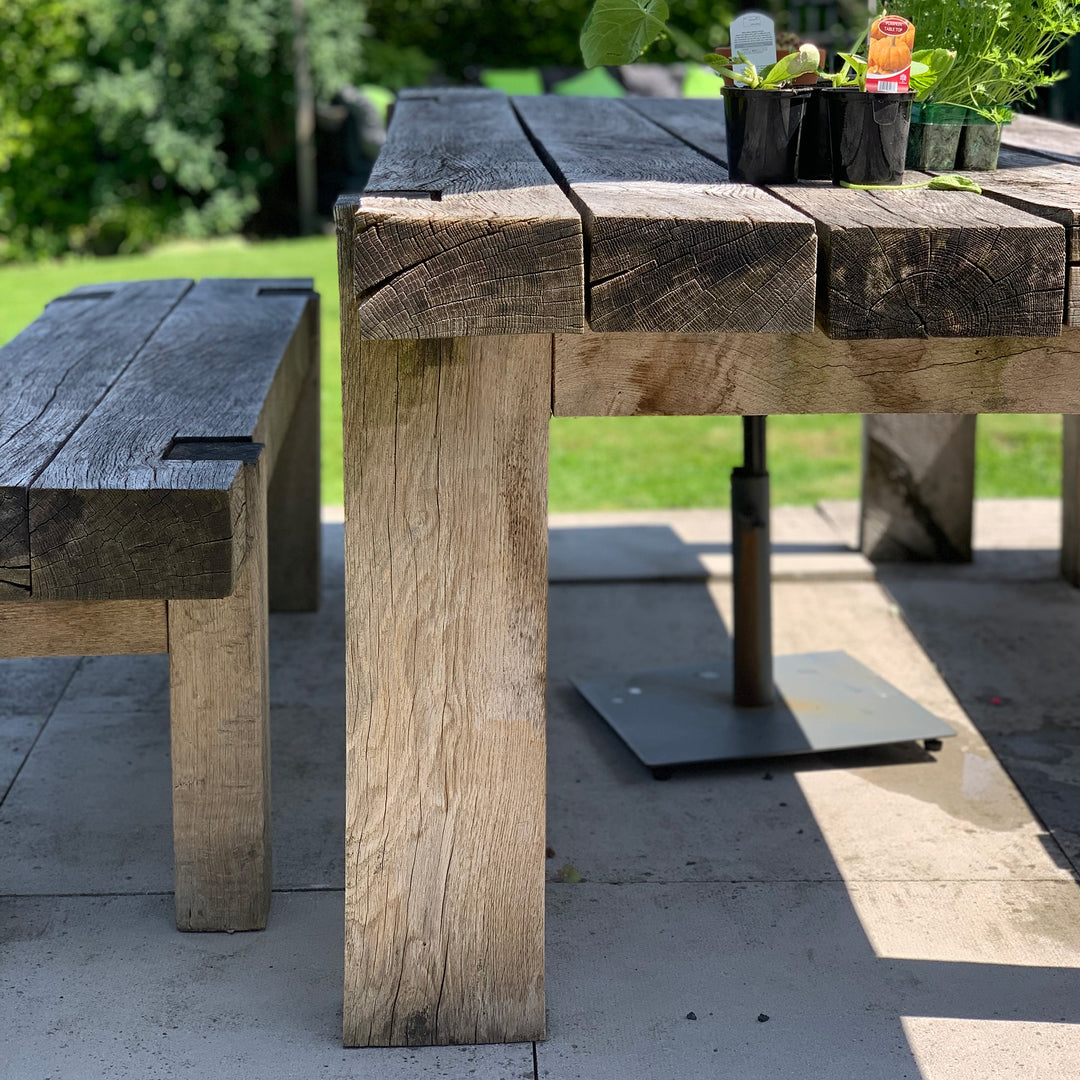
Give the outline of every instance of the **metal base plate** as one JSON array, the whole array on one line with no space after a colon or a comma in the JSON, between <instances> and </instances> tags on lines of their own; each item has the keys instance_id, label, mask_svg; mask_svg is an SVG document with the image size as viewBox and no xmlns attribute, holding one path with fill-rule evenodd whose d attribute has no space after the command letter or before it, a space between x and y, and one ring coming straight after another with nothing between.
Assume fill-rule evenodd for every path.
<instances>
[{"instance_id":1,"label":"metal base plate","mask_svg":"<svg viewBox=\"0 0 1080 1080\"><path fill-rule=\"evenodd\" d=\"M773 705L755 708L736 707L731 700L730 660L721 665L659 670L574 681L581 693L647 767L657 768L733 759L782 756L952 736L956 733L939 719L844 652L827 652L775 658L774 669L777 698Z\"/></svg>"}]
</instances>

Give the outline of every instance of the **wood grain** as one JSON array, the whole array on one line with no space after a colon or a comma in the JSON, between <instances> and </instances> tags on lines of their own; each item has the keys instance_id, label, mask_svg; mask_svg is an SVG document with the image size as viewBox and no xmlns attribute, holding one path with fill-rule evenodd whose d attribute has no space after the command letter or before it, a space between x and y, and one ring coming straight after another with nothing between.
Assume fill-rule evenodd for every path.
<instances>
[{"instance_id":1,"label":"wood grain","mask_svg":"<svg viewBox=\"0 0 1080 1080\"><path fill-rule=\"evenodd\" d=\"M803 184L769 189L817 222L819 249L818 307L826 333L835 338L1048 336L1058 332L1064 303L1065 237L1061 226L995 201L962 193L924 190L870 192L841 189L825 183ZM726 155L722 119L713 102L655 100L634 105L693 146L713 155Z\"/></svg>"},{"instance_id":2,"label":"wood grain","mask_svg":"<svg viewBox=\"0 0 1080 1080\"><path fill-rule=\"evenodd\" d=\"M572 331L583 327L584 305L582 226L578 214L540 163L502 93L434 89L399 98L389 133L361 200L346 196L335 209L339 228L346 217L354 216L354 291L346 301L356 307L363 336L383 339Z\"/></svg>"},{"instance_id":3,"label":"wood grain","mask_svg":"<svg viewBox=\"0 0 1080 1080\"><path fill-rule=\"evenodd\" d=\"M29 525L29 487L109 389L191 285L186 279L97 285L78 288L48 305L42 315L0 350L0 600L28 599L31 587Z\"/></svg>"},{"instance_id":4,"label":"wood grain","mask_svg":"<svg viewBox=\"0 0 1080 1080\"><path fill-rule=\"evenodd\" d=\"M0 603L0 658L23 658L65 656L165 653L169 650L165 601L29 601Z\"/></svg>"},{"instance_id":5,"label":"wood grain","mask_svg":"<svg viewBox=\"0 0 1080 1080\"><path fill-rule=\"evenodd\" d=\"M183 930L251 930L265 927L270 902L271 872L268 616L266 490L263 463L241 465L241 488L245 505L243 554L232 595L216 600L171 600L168 604L176 926Z\"/></svg>"},{"instance_id":6,"label":"wood grain","mask_svg":"<svg viewBox=\"0 0 1080 1080\"><path fill-rule=\"evenodd\" d=\"M551 338L542 336L358 344L346 322L344 354L347 654L346 971L344 1029L345 1045L401 1045L529 1040L543 1036L546 554L546 467Z\"/></svg>"},{"instance_id":7,"label":"wood grain","mask_svg":"<svg viewBox=\"0 0 1080 1080\"><path fill-rule=\"evenodd\" d=\"M188 292L30 488L29 511L33 596L43 599L219 598L233 591L233 570L242 556L242 534L234 530L241 505L236 493L242 465L236 460L176 460L166 456L175 439L265 442L269 469L308 369L304 322L311 301L310 282L205 279Z\"/></svg>"},{"instance_id":8,"label":"wood grain","mask_svg":"<svg viewBox=\"0 0 1080 1080\"><path fill-rule=\"evenodd\" d=\"M582 213L588 245L588 318L592 330L608 332L799 332L813 329L817 245L812 221L755 186L730 183L726 170L617 100L556 97L515 98L513 105L545 161Z\"/></svg>"},{"instance_id":9,"label":"wood grain","mask_svg":"<svg viewBox=\"0 0 1080 1080\"><path fill-rule=\"evenodd\" d=\"M862 484L860 515L860 549L874 562L925 561L956 563L971 561L974 490L976 417L941 415L871 415L864 417Z\"/></svg>"},{"instance_id":10,"label":"wood grain","mask_svg":"<svg viewBox=\"0 0 1080 1080\"><path fill-rule=\"evenodd\" d=\"M269 562L269 596L271 611L316 611L319 605L321 575L320 396L320 358L317 296L312 319L307 320L306 332L297 339L306 343L308 362L307 372L278 454L268 492Z\"/></svg>"},{"instance_id":11,"label":"wood grain","mask_svg":"<svg viewBox=\"0 0 1080 1080\"><path fill-rule=\"evenodd\" d=\"M1080 412L1080 327L1066 328L1059 338L835 341L818 332L810 335L555 335L554 413L561 416L645 415L763 415L817 413L887 413Z\"/></svg>"},{"instance_id":12,"label":"wood grain","mask_svg":"<svg viewBox=\"0 0 1080 1080\"><path fill-rule=\"evenodd\" d=\"M1060 224L1065 228L1067 239L1067 260L1071 263L1080 262L1080 166L1054 162L1035 154L1003 148L999 156L999 170L985 172L964 172L982 187L984 195Z\"/></svg>"},{"instance_id":13,"label":"wood grain","mask_svg":"<svg viewBox=\"0 0 1080 1080\"><path fill-rule=\"evenodd\" d=\"M1039 154L1059 160L1080 163L1080 128L1074 125L1031 115L1016 115L1011 123L1002 127L1002 145Z\"/></svg>"}]
</instances>

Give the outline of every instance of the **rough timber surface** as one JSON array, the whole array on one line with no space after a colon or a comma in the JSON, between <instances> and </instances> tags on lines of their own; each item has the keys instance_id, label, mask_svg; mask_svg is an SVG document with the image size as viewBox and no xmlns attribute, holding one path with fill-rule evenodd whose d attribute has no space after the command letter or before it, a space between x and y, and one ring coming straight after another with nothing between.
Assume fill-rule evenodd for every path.
<instances>
[{"instance_id":1,"label":"rough timber surface","mask_svg":"<svg viewBox=\"0 0 1080 1080\"><path fill-rule=\"evenodd\" d=\"M805 335L659 335L615 334L555 335L553 414L563 416L645 415L754 415L836 413L1080 413L1080 328L1066 327L1058 338L836 341L819 332Z\"/></svg>"},{"instance_id":2,"label":"rough timber surface","mask_svg":"<svg viewBox=\"0 0 1080 1080\"><path fill-rule=\"evenodd\" d=\"M335 210L342 243L354 246L354 295L347 301L357 306L359 327L364 338L383 339L543 333L581 330L584 318L583 245L580 217L541 163L501 92L434 89L404 95L397 103L388 135L362 198L344 197Z\"/></svg>"},{"instance_id":3,"label":"rough timber surface","mask_svg":"<svg viewBox=\"0 0 1080 1080\"><path fill-rule=\"evenodd\" d=\"M530 336L411 342L357 342L349 335L343 371L346 499L347 750L344 1040L347 1045L398 1045L524 1041L543 1036L547 429L550 416L550 336Z\"/></svg>"},{"instance_id":4,"label":"rough timber surface","mask_svg":"<svg viewBox=\"0 0 1080 1080\"><path fill-rule=\"evenodd\" d=\"M1062 227L999 202L962 193L924 190L871 192L837 188L830 184L803 184L769 189L817 222L820 252L819 307L827 333L835 338L1050 336L1060 331L1065 286L1065 235ZM724 158L723 117L713 102L656 100L635 101L634 107L699 149Z\"/></svg>"},{"instance_id":5,"label":"rough timber surface","mask_svg":"<svg viewBox=\"0 0 1080 1080\"><path fill-rule=\"evenodd\" d=\"M999 154L999 169L985 172L964 172L982 187L984 195L1032 214L1058 223L1066 229L1069 263L1080 262L1080 166L1049 160L1044 156L1004 147Z\"/></svg>"},{"instance_id":6,"label":"rough timber surface","mask_svg":"<svg viewBox=\"0 0 1080 1080\"><path fill-rule=\"evenodd\" d=\"M1002 146L1030 151L1055 159L1080 164L1080 126L1030 115L1016 115L1011 123L1002 127Z\"/></svg>"},{"instance_id":7,"label":"rough timber surface","mask_svg":"<svg viewBox=\"0 0 1080 1080\"><path fill-rule=\"evenodd\" d=\"M689 332L801 332L813 329L817 242L812 221L755 186L729 183L728 171L616 100L552 96L515 98L512 103L547 165L566 187L582 215L588 242L589 323L594 331Z\"/></svg>"},{"instance_id":8,"label":"rough timber surface","mask_svg":"<svg viewBox=\"0 0 1080 1080\"><path fill-rule=\"evenodd\" d=\"M235 568L243 556L244 500L240 460L177 460L165 456L177 439L237 442L240 454L249 453L252 440L276 444L283 435L267 417L269 410L289 418L282 386L301 386L309 356L304 319L311 295L311 280L207 279L196 284L157 330L98 405L31 486L29 504L32 593L39 599L195 599L228 595L233 589Z\"/></svg>"},{"instance_id":9,"label":"rough timber surface","mask_svg":"<svg viewBox=\"0 0 1080 1080\"><path fill-rule=\"evenodd\" d=\"M184 279L87 286L76 289L48 305L43 314L0 351L0 600L28 599L31 585L28 510L28 488L96 405L192 284Z\"/></svg>"}]
</instances>

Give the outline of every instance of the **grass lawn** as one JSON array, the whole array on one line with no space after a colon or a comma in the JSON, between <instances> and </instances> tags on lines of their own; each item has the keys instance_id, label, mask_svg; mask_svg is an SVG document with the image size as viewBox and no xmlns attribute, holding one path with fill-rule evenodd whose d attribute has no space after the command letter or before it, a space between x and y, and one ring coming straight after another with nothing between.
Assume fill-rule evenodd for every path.
<instances>
[{"instance_id":1,"label":"grass lawn","mask_svg":"<svg viewBox=\"0 0 1080 1080\"><path fill-rule=\"evenodd\" d=\"M741 454L741 433L738 418L643 418L557 419L552 421L549 498L551 511L632 508L722 506L728 503L728 473ZM143 255L0 267L0 343L5 342L36 317L48 300L79 284L144 278L311 276L322 297L323 501L342 502L339 322L334 238L319 237L249 244L239 239L171 245ZM775 417L769 428L773 500L778 504L809 504L824 498L855 498L858 494L860 455L860 419L855 416ZM1060 416L990 416L979 418L977 458L977 494L984 498L1060 494Z\"/></svg>"}]
</instances>

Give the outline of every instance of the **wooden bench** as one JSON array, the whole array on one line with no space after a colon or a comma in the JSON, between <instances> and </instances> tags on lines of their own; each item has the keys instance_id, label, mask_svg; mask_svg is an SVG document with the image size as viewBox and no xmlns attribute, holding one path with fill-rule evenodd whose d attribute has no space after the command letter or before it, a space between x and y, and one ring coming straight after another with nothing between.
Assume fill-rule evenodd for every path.
<instances>
[{"instance_id":1,"label":"wooden bench","mask_svg":"<svg viewBox=\"0 0 1080 1080\"><path fill-rule=\"evenodd\" d=\"M0 351L0 657L169 653L176 915L182 930L245 930L265 927L271 890L268 699L268 609L314 610L319 594L319 382L318 299L310 280L139 281L79 288L51 303L37 320Z\"/></svg>"}]
</instances>

